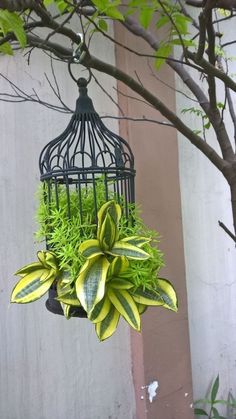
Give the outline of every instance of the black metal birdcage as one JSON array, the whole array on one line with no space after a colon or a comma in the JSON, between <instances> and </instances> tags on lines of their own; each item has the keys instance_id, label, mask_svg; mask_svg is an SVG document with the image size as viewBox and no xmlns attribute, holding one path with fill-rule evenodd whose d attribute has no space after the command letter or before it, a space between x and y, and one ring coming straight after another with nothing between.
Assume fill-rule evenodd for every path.
<instances>
[{"instance_id":1,"label":"black metal birdcage","mask_svg":"<svg viewBox=\"0 0 236 419\"><path fill-rule=\"evenodd\" d=\"M104 182L104 187L107 201L109 198L109 190L113 189L114 195L118 203L122 203L123 210L128 218L129 212L129 204L134 202L134 177L135 175L133 154L128 143L118 135L107 128L95 110L92 101L87 94L87 80L81 77L78 81L79 91L79 97L77 100L75 111L67 127L61 135L47 144L42 151L40 156L39 163L41 176L41 180L47 184L47 198L49 202L53 198L56 202L57 207L60 208L58 189L59 185L64 184L67 191L68 203L68 217L70 217L70 190L77 188L79 197L82 197L82 188L93 188L94 208L96 213L98 209L97 207L96 184L99 179ZM78 210L82 222L84 214L82 198L80 198Z\"/></svg>"},{"instance_id":2,"label":"black metal birdcage","mask_svg":"<svg viewBox=\"0 0 236 419\"><path fill-rule=\"evenodd\" d=\"M47 144L42 151L39 160L41 179L45 186L45 200L49 205L52 200L60 210L60 185L64 185L66 191L68 219L71 213L70 200L71 191L78 191L78 213L81 223L86 215L83 206L83 200L84 192L92 190L94 213L97 214L97 193L96 189L98 181L104 183L105 199L109 200L110 190L118 203L122 204L123 213L128 219L129 215L129 204L134 202L135 195L134 186L134 158L128 143L118 135L107 128L95 110L92 101L87 94L87 80L80 78L77 83L79 88L79 97L76 103L76 109L67 127L62 134ZM54 313L63 314L60 303L54 300L56 290L52 288L49 292L49 298L46 303L47 308ZM76 308L72 316L86 317L86 313L80 308Z\"/></svg>"}]
</instances>

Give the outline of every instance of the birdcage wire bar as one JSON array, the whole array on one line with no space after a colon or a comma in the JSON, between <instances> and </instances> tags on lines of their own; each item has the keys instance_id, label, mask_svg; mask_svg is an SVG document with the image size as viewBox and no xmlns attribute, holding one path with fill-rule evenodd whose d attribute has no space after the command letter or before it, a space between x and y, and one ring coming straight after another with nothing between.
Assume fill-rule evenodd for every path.
<instances>
[{"instance_id":1,"label":"birdcage wire bar","mask_svg":"<svg viewBox=\"0 0 236 419\"><path fill-rule=\"evenodd\" d=\"M39 160L39 164L41 179L44 183L45 187L45 199L49 205L52 199L53 199L58 209L60 208L59 185L65 185L67 196L67 204L68 216L70 219L70 192L76 190L79 198L79 205L78 212L82 223L85 215L84 213L82 195L82 189L93 188L94 209L96 214L98 210L97 205L96 183L99 179L104 183L104 187L106 200L109 200L109 191L112 191L117 202L122 204L124 215L129 218L130 204L134 202L135 198L135 194L134 179L135 175L134 164L134 156L128 143L118 135L107 128L95 110L92 101L87 94L87 83L85 79L79 79L78 83L79 89L79 98L77 99L75 111L67 127L62 134L47 144L42 151Z\"/></svg>"}]
</instances>

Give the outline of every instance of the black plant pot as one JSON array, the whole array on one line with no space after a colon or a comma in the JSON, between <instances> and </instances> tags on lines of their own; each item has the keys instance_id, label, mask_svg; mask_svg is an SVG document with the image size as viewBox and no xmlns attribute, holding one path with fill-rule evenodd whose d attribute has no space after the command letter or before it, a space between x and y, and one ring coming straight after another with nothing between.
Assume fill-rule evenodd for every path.
<instances>
[{"instance_id":1,"label":"black plant pot","mask_svg":"<svg viewBox=\"0 0 236 419\"><path fill-rule=\"evenodd\" d=\"M48 298L45 303L47 310L55 314L64 315L60 302L55 299L57 297L57 293L56 289L54 285L53 284L49 290L48 297ZM69 316L74 317L87 318L87 314L85 310L81 307L71 307L70 309Z\"/></svg>"}]
</instances>

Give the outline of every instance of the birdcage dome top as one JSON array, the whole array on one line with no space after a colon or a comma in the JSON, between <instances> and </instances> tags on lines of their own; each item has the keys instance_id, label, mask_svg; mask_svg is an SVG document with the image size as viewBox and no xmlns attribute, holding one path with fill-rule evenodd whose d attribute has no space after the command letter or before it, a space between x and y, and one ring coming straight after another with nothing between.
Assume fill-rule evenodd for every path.
<instances>
[{"instance_id":1,"label":"birdcage dome top","mask_svg":"<svg viewBox=\"0 0 236 419\"><path fill-rule=\"evenodd\" d=\"M40 157L39 161L41 180L53 178L60 178L66 176L70 176L73 180L73 176L82 175L86 175L86 179L91 174L114 176L118 173L130 174L134 174L134 158L132 152L128 143L118 135L107 128L95 110L92 101L87 94L86 81L80 83L80 93L76 103L76 109L67 127L62 134L47 144L42 151Z\"/></svg>"}]
</instances>

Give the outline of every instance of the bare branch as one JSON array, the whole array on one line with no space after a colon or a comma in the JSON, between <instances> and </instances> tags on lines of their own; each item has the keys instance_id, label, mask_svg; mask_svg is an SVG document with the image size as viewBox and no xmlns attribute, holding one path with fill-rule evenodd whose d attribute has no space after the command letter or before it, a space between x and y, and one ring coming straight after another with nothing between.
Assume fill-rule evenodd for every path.
<instances>
[{"instance_id":1,"label":"bare branch","mask_svg":"<svg viewBox=\"0 0 236 419\"><path fill-rule=\"evenodd\" d=\"M19 103L26 102L37 103L46 107L53 110L63 113L69 113L69 114L73 112L69 107L60 106L52 104L48 102L41 100L39 96L33 88L33 94L29 94L24 91L18 86L14 84L14 83L1 73L0 72L0 77L1 77L8 83L11 88L13 92L12 94L10 93L0 93L0 101L9 102Z\"/></svg>"},{"instance_id":2,"label":"bare branch","mask_svg":"<svg viewBox=\"0 0 236 419\"><path fill-rule=\"evenodd\" d=\"M122 116L124 116L124 114L122 109L119 105L114 99L108 92L101 84L96 77L92 71L92 76L96 83L100 88L106 95L111 101L118 109Z\"/></svg>"},{"instance_id":3,"label":"bare branch","mask_svg":"<svg viewBox=\"0 0 236 419\"><path fill-rule=\"evenodd\" d=\"M205 142L200 136L195 133L177 117L177 115L173 112L161 101L149 91L142 86L131 77L119 69L107 63L101 61L95 57L90 55L87 53L83 58L82 64L89 68L93 68L99 71L110 75L116 79L121 81L146 100L150 103L165 117L192 143L199 149L203 152L203 154L209 158L210 160L224 175L226 177L231 166L228 162L222 159L210 145Z\"/></svg>"},{"instance_id":4,"label":"bare branch","mask_svg":"<svg viewBox=\"0 0 236 419\"><path fill-rule=\"evenodd\" d=\"M144 115L143 118L138 118L126 116L127 117L121 116L123 117L109 116L107 115L100 118L105 119L112 119L123 120L127 120L135 122L147 122L154 123L159 125L166 126L174 128L176 127L172 124L164 121L160 121L155 119L146 118Z\"/></svg>"},{"instance_id":5,"label":"bare branch","mask_svg":"<svg viewBox=\"0 0 236 419\"><path fill-rule=\"evenodd\" d=\"M227 10L231 10L236 9L236 0L214 0L208 3L210 3L209 7L212 9L215 8L221 8ZM199 8L204 7L206 3L206 0L186 0L186 4L192 6Z\"/></svg>"},{"instance_id":6,"label":"bare branch","mask_svg":"<svg viewBox=\"0 0 236 419\"><path fill-rule=\"evenodd\" d=\"M231 239L233 239L234 242L236 242L236 236L227 228L223 222L219 221L218 222L219 226L229 235Z\"/></svg>"},{"instance_id":7,"label":"bare branch","mask_svg":"<svg viewBox=\"0 0 236 419\"><path fill-rule=\"evenodd\" d=\"M234 106L230 90L228 89L226 89L226 96L229 108L230 115L234 126L234 132L235 146L236 144L236 114L234 108Z\"/></svg>"}]
</instances>

